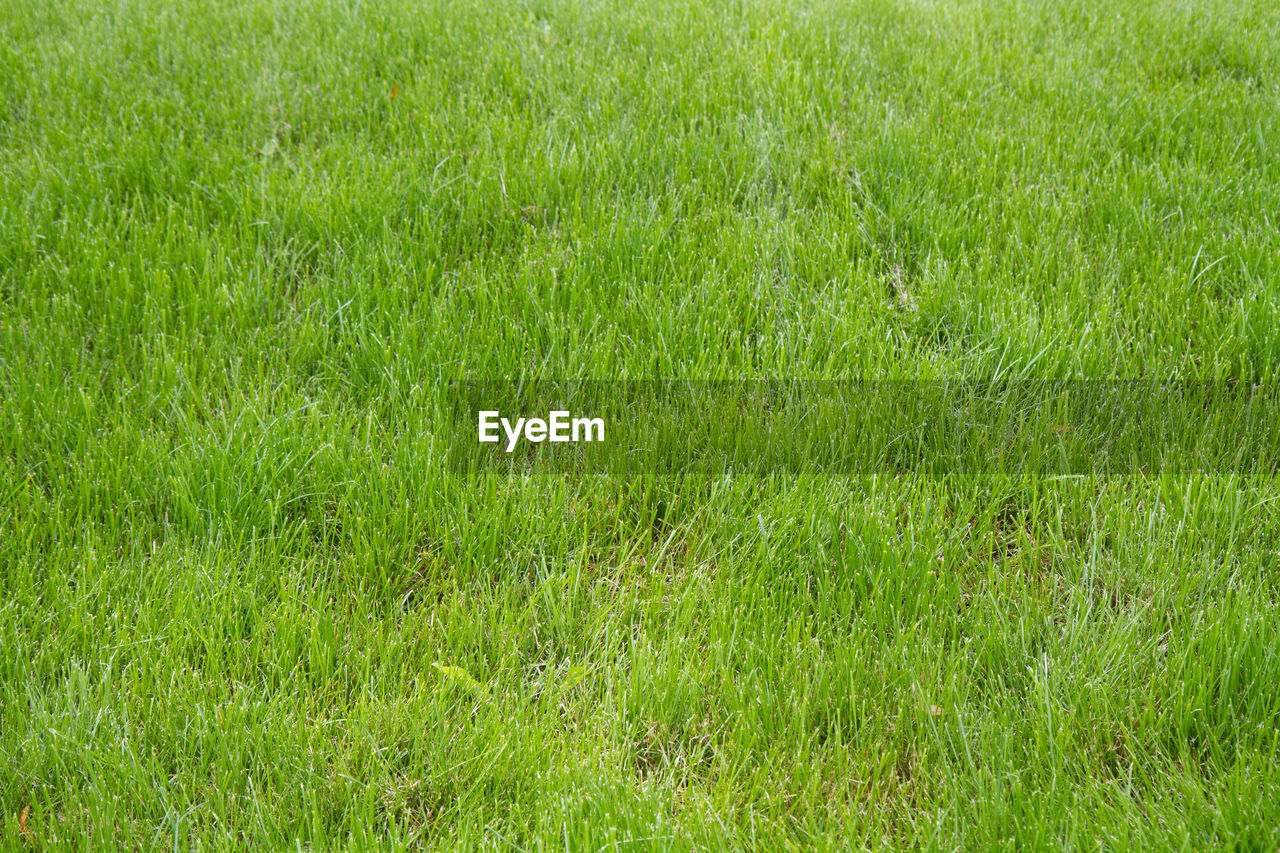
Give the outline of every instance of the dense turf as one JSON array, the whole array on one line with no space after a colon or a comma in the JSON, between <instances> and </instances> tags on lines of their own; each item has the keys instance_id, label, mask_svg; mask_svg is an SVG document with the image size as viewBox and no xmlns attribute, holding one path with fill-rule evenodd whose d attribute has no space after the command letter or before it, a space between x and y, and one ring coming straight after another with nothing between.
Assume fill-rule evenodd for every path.
<instances>
[{"instance_id":1,"label":"dense turf","mask_svg":"<svg viewBox=\"0 0 1280 853\"><path fill-rule=\"evenodd\" d=\"M0 0L0 800L4 844L46 847L333 846L376 843L591 849L621 846L1276 849L1280 844L1280 482L1267 464L1092 471L1068 478L992 465L977 451L925 466L814 465L804 455L715 477L647 462L605 470L454 465L457 378L741 378L1280 380L1280 11L1267 2L782 2L213 2ZM1274 461L1277 448L1260 438L1240 455Z\"/></svg>"}]
</instances>

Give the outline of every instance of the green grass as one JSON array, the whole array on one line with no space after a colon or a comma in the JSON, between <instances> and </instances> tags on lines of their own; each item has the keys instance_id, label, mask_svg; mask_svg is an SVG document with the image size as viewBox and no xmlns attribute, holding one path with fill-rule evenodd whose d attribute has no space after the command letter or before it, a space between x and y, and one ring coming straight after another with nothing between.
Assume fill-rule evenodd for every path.
<instances>
[{"instance_id":1,"label":"green grass","mask_svg":"<svg viewBox=\"0 0 1280 853\"><path fill-rule=\"evenodd\" d=\"M591 380L645 417L621 380L1002 380L1280 381L1280 8L1259 0L1163 2L558 0L316 3L0 1L0 845L16 849L392 847L620 848L1277 849L1280 843L1280 487L1271 432L1245 432L1234 464L1052 471L994 465L981 447L888 467L828 465L787 447L736 468L644 462L603 468L451 463L457 379ZM675 434L715 437L694 411Z\"/></svg>"}]
</instances>

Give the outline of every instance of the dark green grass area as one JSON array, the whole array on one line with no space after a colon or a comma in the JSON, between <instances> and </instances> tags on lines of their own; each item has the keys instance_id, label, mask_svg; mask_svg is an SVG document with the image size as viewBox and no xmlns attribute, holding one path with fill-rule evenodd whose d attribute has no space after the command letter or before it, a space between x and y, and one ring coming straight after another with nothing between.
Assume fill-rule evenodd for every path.
<instances>
[{"instance_id":1,"label":"dark green grass area","mask_svg":"<svg viewBox=\"0 0 1280 853\"><path fill-rule=\"evenodd\" d=\"M833 465L757 436L767 454L716 467L716 427L693 412L666 427L711 459L590 468L454 464L458 380L718 380L1026 382L1167 382L1276 391L1280 330L1280 9L1263 2L705 2L119 2L0 0L0 845L18 849L493 847L515 849L1277 849L1280 845L1280 490L1274 420L1238 433L1227 464L1047 467L997 465L974 444L914 465L895 417L860 409L859 432L896 449L891 467ZM1098 424L1049 421L1049 431L1086 457Z\"/></svg>"}]
</instances>

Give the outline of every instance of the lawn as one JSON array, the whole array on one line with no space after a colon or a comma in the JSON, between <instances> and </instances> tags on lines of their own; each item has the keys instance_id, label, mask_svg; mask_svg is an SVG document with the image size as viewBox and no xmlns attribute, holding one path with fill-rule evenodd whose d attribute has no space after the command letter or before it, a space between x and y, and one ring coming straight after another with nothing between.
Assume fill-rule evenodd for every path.
<instances>
[{"instance_id":1,"label":"lawn","mask_svg":"<svg viewBox=\"0 0 1280 853\"><path fill-rule=\"evenodd\" d=\"M650 849L1280 849L1280 6L1260 0L725 0L349 0L293 2L0 0L0 846L15 849ZM590 447L478 445L474 408L487 393L539 416L570 391L584 414L611 412L606 440ZM1116 417L1126 388L1146 401L1135 421Z\"/></svg>"}]
</instances>

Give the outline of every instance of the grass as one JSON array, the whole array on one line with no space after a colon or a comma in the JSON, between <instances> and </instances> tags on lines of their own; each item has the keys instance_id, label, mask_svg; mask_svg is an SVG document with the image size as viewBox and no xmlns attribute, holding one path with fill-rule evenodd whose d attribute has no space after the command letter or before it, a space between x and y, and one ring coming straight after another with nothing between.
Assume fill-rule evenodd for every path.
<instances>
[{"instance_id":1,"label":"grass","mask_svg":"<svg viewBox=\"0 0 1280 853\"><path fill-rule=\"evenodd\" d=\"M1276 849L1280 844L1279 490L1271 432L1244 431L1233 464L1044 468L992 465L987 444L889 466L828 464L788 445L738 467L647 458L601 468L451 461L459 379L588 380L641 421L651 412L626 384L656 380L815 381L1146 381L1273 387L1280 358L1280 11L1254 0L1156 2L579 0L184 3L2 0L0 51L0 844L15 849L297 847L1116 849ZM686 409L674 437L716 438L716 427ZM894 438L899 421L870 411L860 434Z\"/></svg>"}]
</instances>

